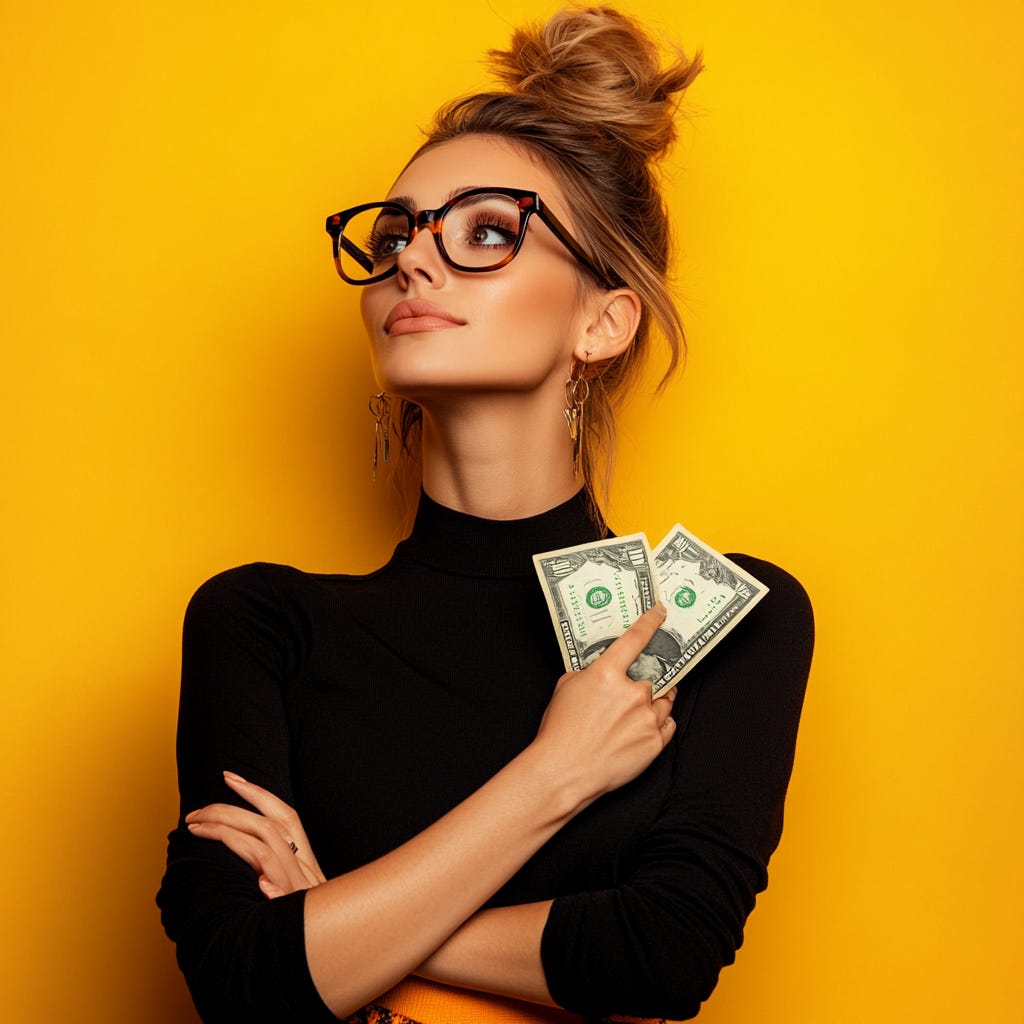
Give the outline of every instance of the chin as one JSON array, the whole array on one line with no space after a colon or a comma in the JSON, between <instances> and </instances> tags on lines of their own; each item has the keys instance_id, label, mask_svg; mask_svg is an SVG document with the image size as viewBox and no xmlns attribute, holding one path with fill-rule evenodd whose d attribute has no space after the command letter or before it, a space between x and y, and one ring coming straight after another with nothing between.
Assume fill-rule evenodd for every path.
<instances>
[{"instance_id":1,"label":"chin","mask_svg":"<svg viewBox=\"0 0 1024 1024\"><path fill-rule=\"evenodd\" d=\"M376 376L386 392L421 404L433 397L481 394L528 394L541 390L550 378L550 374L528 374L507 367L486 369L464 365L415 364L403 360L403 366L379 364L376 368Z\"/></svg>"}]
</instances>

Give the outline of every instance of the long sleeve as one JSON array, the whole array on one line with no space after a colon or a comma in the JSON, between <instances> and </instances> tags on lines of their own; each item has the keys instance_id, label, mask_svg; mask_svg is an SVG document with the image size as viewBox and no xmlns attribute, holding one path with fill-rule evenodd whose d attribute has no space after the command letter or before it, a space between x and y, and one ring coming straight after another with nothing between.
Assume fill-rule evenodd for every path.
<instances>
[{"instance_id":1,"label":"long sleeve","mask_svg":"<svg viewBox=\"0 0 1024 1024\"><path fill-rule=\"evenodd\" d=\"M495 774L532 740L562 669L558 646L530 556L596 537L584 492L562 506L528 520L491 522L446 509L422 495L414 529L385 566L368 575L318 574L262 563L224 572L201 587L186 612L178 748L181 815L211 802L240 802L223 782L222 771L234 771L296 807L325 874L333 878L377 859L423 831ZM736 557L771 592L684 680L674 710L681 727L669 747L641 777L589 806L540 849L486 905L495 907L554 899L540 951L551 994L562 1006L588 1016L692 1017L735 952L778 837L814 631L808 602L798 583L768 563ZM254 872L220 843L194 837L178 819L157 903L195 1002L205 1021L333 1022L309 975L304 946L304 892L266 901Z\"/></svg>"},{"instance_id":2,"label":"long sleeve","mask_svg":"<svg viewBox=\"0 0 1024 1024\"><path fill-rule=\"evenodd\" d=\"M178 826L169 836L167 869L157 898L165 931L177 946L177 957L203 1021L334 1021L312 984L305 957L303 923L304 891L271 901L262 896L253 870L221 844L193 837L180 819L191 810L213 801L241 803L222 781L222 770L232 770L293 802L289 768L290 737L284 691L289 670L303 639L301 624L282 610L262 567L253 564L219 575L202 586L189 604L184 625L182 683L177 742L181 802Z\"/></svg>"},{"instance_id":3,"label":"long sleeve","mask_svg":"<svg viewBox=\"0 0 1024 1024\"><path fill-rule=\"evenodd\" d=\"M676 739L674 781L669 797L639 845L621 885L556 898L542 937L542 960L551 993L561 1006L592 1017L614 1014L687 1020L695 1015L716 984L721 968L732 963L756 895L767 885L767 864L781 836L785 793L791 773L797 729L813 644L813 621L809 600L797 581L767 562L732 556L771 589L768 596L681 685L698 687L688 722Z\"/></svg>"}]
</instances>

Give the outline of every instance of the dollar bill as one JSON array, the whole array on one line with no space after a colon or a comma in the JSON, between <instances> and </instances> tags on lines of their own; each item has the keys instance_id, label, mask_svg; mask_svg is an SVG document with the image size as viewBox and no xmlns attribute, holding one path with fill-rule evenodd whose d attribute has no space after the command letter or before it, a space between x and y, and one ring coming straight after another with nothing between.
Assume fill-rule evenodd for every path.
<instances>
[{"instance_id":1,"label":"dollar bill","mask_svg":"<svg viewBox=\"0 0 1024 1024\"><path fill-rule=\"evenodd\" d=\"M593 660L640 615L655 603L657 596L651 552L645 534L639 533L535 555L533 559L559 639L566 670L581 670Z\"/></svg>"},{"instance_id":2,"label":"dollar bill","mask_svg":"<svg viewBox=\"0 0 1024 1024\"><path fill-rule=\"evenodd\" d=\"M668 692L765 596L767 588L737 565L676 524L652 553L643 534L605 540L534 556L534 562L558 636L567 670L580 670L592 661L643 612L659 599L667 606L666 620L627 672L632 678L651 680L655 698Z\"/></svg>"},{"instance_id":3,"label":"dollar bill","mask_svg":"<svg viewBox=\"0 0 1024 1024\"><path fill-rule=\"evenodd\" d=\"M768 588L732 561L697 539L677 523L653 552L660 598L667 608L667 618L644 653L657 658L662 672L654 680L654 697L666 692L723 639L728 633L768 593Z\"/></svg>"}]
</instances>

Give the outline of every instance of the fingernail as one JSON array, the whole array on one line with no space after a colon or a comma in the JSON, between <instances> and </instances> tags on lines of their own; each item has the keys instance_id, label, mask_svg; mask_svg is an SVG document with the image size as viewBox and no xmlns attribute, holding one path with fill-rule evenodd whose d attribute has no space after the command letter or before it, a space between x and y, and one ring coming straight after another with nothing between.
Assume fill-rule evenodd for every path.
<instances>
[{"instance_id":1,"label":"fingernail","mask_svg":"<svg viewBox=\"0 0 1024 1024\"><path fill-rule=\"evenodd\" d=\"M223 775L225 779L241 783L246 783L245 779L236 773L229 771L224 771Z\"/></svg>"},{"instance_id":2,"label":"fingernail","mask_svg":"<svg viewBox=\"0 0 1024 1024\"><path fill-rule=\"evenodd\" d=\"M661 618L665 618L667 615L667 608L662 602L658 602L654 607L657 609L658 613Z\"/></svg>"},{"instance_id":3,"label":"fingernail","mask_svg":"<svg viewBox=\"0 0 1024 1024\"><path fill-rule=\"evenodd\" d=\"M198 823L191 823L187 826L189 830L189 831L193 831L198 827Z\"/></svg>"}]
</instances>

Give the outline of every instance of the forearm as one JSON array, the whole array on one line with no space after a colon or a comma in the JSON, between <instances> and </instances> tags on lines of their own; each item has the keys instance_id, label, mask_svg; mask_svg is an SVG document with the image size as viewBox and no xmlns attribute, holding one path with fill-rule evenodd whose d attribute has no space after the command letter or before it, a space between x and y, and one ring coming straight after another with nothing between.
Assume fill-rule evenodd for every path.
<instances>
[{"instance_id":1,"label":"forearm","mask_svg":"<svg viewBox=\"0 0 1024 1024\"><path fill-rule=\"evenodd\" d=\"M540 957L540 940L552 901L480 911L467 921L415 971L418 976L457 987L504 995L532 1002L555 1005L548 988Z\"/></svg>"},{"instance_id":2,"label":"forearm","mask_svg":"<svg viewBox=\"0 0 1024 1024\"><path fill-rule=\"evenodd\" d=\"M572 817L599 796L631 781L663 750L674 731L670 700L652 702L650 688L637 686L625 673L665 617L660 605L646 612L587 669L561 677L533 743L483 786L428 829L380 859L309 891L305 908L305 939L309 972L323 1001L339 1016L356 1009L415 970Z\"/></svg>"},{"instance_id":3,"label":"forearm","mask_svg":"<svg viewBox=\"0 0 1024 1024\"><path fill-rule=\"evenodd\" d=\"M425 831L382 858L308 891L305 912L305 941L311 975L323 1000L338 1017L353 1011L413 971L429 957L585 803L575 785L562 779L535 747L530 747L466 800ZM530 941L524 942L523 961L534 955L539 974L539 928L532 954L527 951ZM546 988L538 989L536 973L527 987L546 997Z\"/></svg>"},{"instance_id":4,"label":"forearm","mask_svg":"<svg viewBox=\"0 0 1024 1024\"><path fill-rule=\"evenodd\" d=\"M560 677L533 742L479 789L429 827L390 853L308 891L302 904L304 965L320 999L335 1015L345 1016L409 975L432 954L578 812L600 796L630 782L658 756L672 736L671 699L652 702L650 689L637 684L625 673L665 616L660 606L647 612L586 669ZM297 831L300 823L290 807L282 820L257 792L273 798L277 795L227 773L223 776L254 811L223 803L210 803L187 813L188 828L193 836L223 843L255 871L265 895L291 893L298 886L289 868L300 843L308 860L308 844ZM200 922L206 932L217 917L208 913ZM234 979L225 976L222 987L226 993Z\"/></svg>"}]
</instances>

